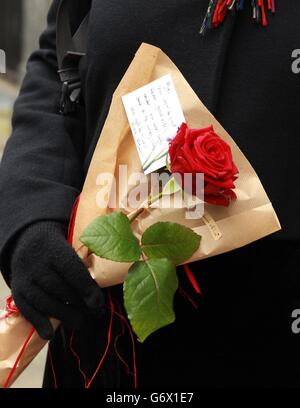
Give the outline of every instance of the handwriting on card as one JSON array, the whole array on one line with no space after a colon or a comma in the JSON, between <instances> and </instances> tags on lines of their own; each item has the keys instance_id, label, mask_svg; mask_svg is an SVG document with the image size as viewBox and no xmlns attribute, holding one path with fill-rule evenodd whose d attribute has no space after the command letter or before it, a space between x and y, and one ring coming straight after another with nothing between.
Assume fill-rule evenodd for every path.
<instances>
[{"instance_id":1,"label":"handwriting on card","mask_svg":"<svg viewBox=\"0 0 300 408\"><path fill-rule=\"evenodd\" d=\"M168 149L170 140L175 136L179 127L185 120L171 75L168 74L122 97L124 106L145 174L153 172L165 166Z\"/></svg>"}]
</instances>

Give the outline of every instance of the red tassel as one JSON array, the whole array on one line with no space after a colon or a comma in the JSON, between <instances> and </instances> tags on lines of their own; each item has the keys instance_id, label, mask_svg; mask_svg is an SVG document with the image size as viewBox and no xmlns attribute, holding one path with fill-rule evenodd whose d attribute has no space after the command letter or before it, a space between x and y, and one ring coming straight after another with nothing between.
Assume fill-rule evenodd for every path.
<instances>
[{"instance_id":1,"label":"red tassel","mask_svg":"<svg viewBox=\"0 0 300 408\"><path fill-rule=\"evenodd\" d=\"M275 13L276 9L275 8L275 0L268 0L268 10L272 12L273 13Z\"/></svg>"},{"instance_id":2,"label":"red tassel","mask_svg":"<svg viewBox=\"0 0 300 408\"><path fill-rule=\"evenodd\" d=\"M212 22L212 26L214 27L218 27L224 20L226 16L228 10L228 1L226 0L219 0L216 6L213 17ZM230 3L231 0L229 2Z\"/></svg>"},{"instance_id":3,"label":"red tassel","mask_svg":"<svg viewBox=\"0 0 300 408\"><path fill-rule=\"evenodd\" d=\"M208 29L215 28L219 26L226 18L227 14L232 13L239 12L244 9L244 0L210 0L206 15L202 24L200 31L201 34L205 34ZM248 0L251 5L253 9L253 19L257 22L261 22L262 26L266 27L268 25L266 9L274 14L276 11L275 0L265 0L255 0ZM257 8L259 8L259 12L257 12Z\"/></svg>"},{"instance_id":4,"label":"red tassel","mask_svg":"<svg viewBox=\"0 0 300 408\"><path fill-rule=\"evenodd\" d=\"M265 28L268 25L267 20L265 9L264 0L258 0L258 5L261 9L262 19L262 24Z\"/></svg>"}]
</instances>

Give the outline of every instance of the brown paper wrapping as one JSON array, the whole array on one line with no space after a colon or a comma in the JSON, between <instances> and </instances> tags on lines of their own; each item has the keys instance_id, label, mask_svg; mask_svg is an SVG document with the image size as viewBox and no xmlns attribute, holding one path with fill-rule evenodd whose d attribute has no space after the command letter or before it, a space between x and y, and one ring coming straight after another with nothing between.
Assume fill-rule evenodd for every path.
<instances>
[{"instance_id":1,"label":"brown paper wrapping","mask_svg":"<svg viewBox=\"0 0 300 408\"><path fill-rule=\"evenodd\" d=\"M203 104L175 65L159 48L146 44L142 44L113 96L109 113L99 138L82 192L75 222L73 241L73 247L86 264L91 274L101 287L107 287L123 282L131 264L117 263L102 259L94 255L88 255L88 250L80 243L80 236L86 226L98 216L107 213L112 210L97 207L96 198L99 188L96 183L97 176L103 172L113 174L118 181L118 165L128 165L128 176L134 172L141 172L142 168L121 99L122 96L166 74L171 74L189 127L199 128L213 125L216 132L231 145L234 160L240 172L236 185L237 200L227 208L206 205L206 209L215 221L222 235L220 239L214 239L209 229L202 220L187 221L184 216L184 209L147 209L132 225L135 233L138 237L151 224L160 221L175 221L189 226L202 237L200 248L188 262L216 255L240 247L279 230L280 225L272 206L256 173L233 140ZM18 313L0 321L0 388L3 386L31 329L31 325ZM21 373L47 343L34 333L19 363L10 385ZM128 213L132 210L128 208L124 211ZM60 323L54 322L55 328Z\"/></svg>"},{"instance_id":2,"label":"brown paper wrapping","mask_svg":"<svg viewBox=\"0 0 300 408\"><path fill-rule=\"evenodd\" d=\"M134 232L138 237L151 224L160 221L173 220L193 228L195 232L202 236L200 248L188 262L194 261L226 252L245 245L280 229L280 224L268 197L256 173L236 144L226 131L203 104L173 62L159 49L151 45L143 43L137 52L135 57L113 95L111 107L97 144L82 192L76 216L73 240L73 247L84 261L93 277L102 288L122 283L127 274L130 264L123 264L101 259L93 254L89 255L87 249L80 243L80 236L84 229L98 216L112 211L107 208L98 208L96 201L96 196L100 189L96 182L98 175L103 172L113 174L117 181L116 189L119 193L118 176L119 165L128 165L128 177L134 172L142 172L141 164L123 105L121 97L167 74L171 74L189 127L194 128L199 128L213 125L216 132L231 146L234 160L239 170L239 178L236 183L237 200L226 209L219 206L206 205L206 209L215 221L222 234L222 238L217 240L212 236L211 232L202 220L187 221L184 216L184 210L149 209L133 224ZM130 212L129 208L124 212Z\"/></svg>"}]
</instances>

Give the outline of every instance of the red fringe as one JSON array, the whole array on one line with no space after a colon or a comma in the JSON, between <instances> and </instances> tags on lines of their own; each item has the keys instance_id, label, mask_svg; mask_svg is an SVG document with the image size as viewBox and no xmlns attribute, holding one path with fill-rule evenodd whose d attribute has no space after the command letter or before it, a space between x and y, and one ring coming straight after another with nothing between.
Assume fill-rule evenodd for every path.
<instances>
[{"instance_id":1,"label":"red fringe","mask_svg":"<svg viewBox=\"0 0 300 408\"><path fill-rule=\"evenodd\" d=\"M217 27L223 22L225 18L232 3L232 0L218 0L218 1L215 8L212 19L212 27L216 28ZM268 24L266 13L266 11L265 0L258 0L257 3L258 7L260 7L261 11L261 22L262 26L266 27ZM274 14L276 10L275 4L275 0L267 0L267 9L273 13Z\"/></svg>"},{"instance_id":2,"label":"red fringe","mask_svg":"<svg viewBox=\"0 0 300 408\"><path fill-rule=\"evenodd\" d=\"M258 5L261 9L262 20L262 24L265 28L268 24L266 14L264 2L264 0L258 0Z\"/></svg>"}]
</instances>

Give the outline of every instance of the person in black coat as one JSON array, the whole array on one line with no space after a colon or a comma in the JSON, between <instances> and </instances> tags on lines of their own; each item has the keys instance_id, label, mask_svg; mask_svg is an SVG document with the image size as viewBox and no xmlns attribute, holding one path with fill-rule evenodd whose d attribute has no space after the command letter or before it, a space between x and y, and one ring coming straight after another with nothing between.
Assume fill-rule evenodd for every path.
<instances>
[{"instance_id":1,"label":"person in black coat","mask_svg":"<svg viewBox=\"0 0 300 408\"><path fill-rule=\"evenodd\" d=\"M300 237L299 140L300 76L292 71L292 52L300 47L300 4L298 0L277 0L276 16L269 18L269 27L263 28L249 22L251 10L247 1L244 11L228 17L218 29L201 36L198 31L207 9L207 2L198 0L138 1L97 0L74 3L71 12L71 25L74 32L90 7L87 52L80 65L84 104L75 112L65 116L58 113L61 91L56 52L56 17L59 1L54 0L49 12L47 28L40 38L40 47L29 59L25 78L14 109L12 134L6 146L0 169L0 262L3 275L10 286L16 303L25 317L32 322L42 337L49 339L53 366L47 360L44 387L83 387L85 383L72 349L78 354L82 370L91 378L105 349L108 320L108 313L105 307L106 290L100 290L90 277L81 261L66 242L66 230L73 204L80 192L96 144L107 114L113 93L141 43L147 42L161 48L176 64L200 98L236 141L257 172L277 212L283 228L280 232L235 251L196 263L191 266L204 294L195 296L184 275L179 271L180 283L198 305L196 309L179 294L175 296L176 322L151 335L143 345L137 344L138 383L140 387L158 386L225 387L300 387L300 369L299 336L292 328L294 310L300 309ZM92 387L123 387L132 385L132 378L115 351L120 349L126 361L131 362L131 348L125 337L116 349L113 341L103 365L94 380ZM54 335L47 316L62 320L62 326ZM112 332L116 337L121 329L117 321ZM121 288L115 287L112 294L118 299ZM57 375L55 382L52 367Z\"/></svg>"}]
</instances>

